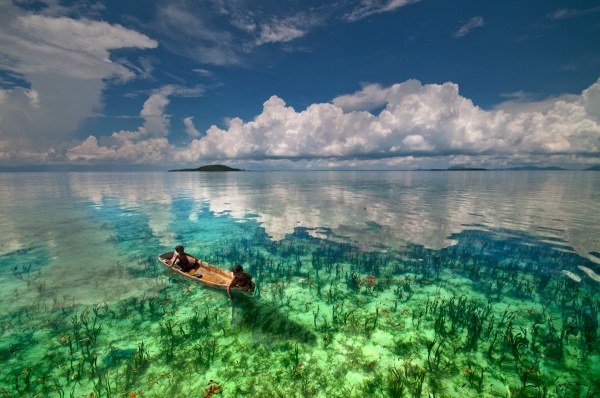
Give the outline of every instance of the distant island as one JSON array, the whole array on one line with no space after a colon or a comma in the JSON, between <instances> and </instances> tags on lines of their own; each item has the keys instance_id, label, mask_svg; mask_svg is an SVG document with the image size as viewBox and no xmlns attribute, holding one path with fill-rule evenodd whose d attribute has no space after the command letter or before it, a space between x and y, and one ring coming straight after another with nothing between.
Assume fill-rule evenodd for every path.
<instances>
[{"instance_id":1,"label":"distant island","mask_svg":"<svg viewBox=\"0 0 600 398\"><path fill-rule=\"evenodd\" d=\"M212 172L235 171L243 171L243 169L232 168L228 166L222 165L207 165L192 169L182 169L168 170L168 172L189 172L202 171Z\"/></svg>"},{"instance_id":2,"label":"distant island","mask_svg":"<svg viewBox=\"0 0 600 398\"><path fill-rule=\"evenodd\" d=\"M530 166L523 166L521 167L515 167L504 169L507 170L516 170L533 171L537 170L554 171L567 170L563 168L555 166L544 167Z\"/></svg>"},{"instance_id":3,"label":"distant island","mask_svg":"<svg viewBox=\"0 0 600 398\"><path fill-rule=\"evenodd\" d=\"M427 169L424 171L567 171L567 169L561 167L553 166L546 167L530 166L513 167L500 169L490 169L473 167L463 166L454 166L444 169ZM600 170L600 166L593 166L583 170Z\"/></svg>"},{"instance_id":4,"label":"distant island","mask_svg":"<svg viewBox=\"0 0 600 398\"><path fill-rule=\"evenodd\" d=\"M458 166L454 166L446 169L431 169L428 171L486 171L488 170L484 168L466 167Z\"/></svg>"},{"instance_id":5,"label":"distant island","mask_svg":"<svg viewBox=\"0 0 600 398\"><path fill-rule=\"evenodd\" d=\"M569 171L569 169L555 166L542 167L534 166L524 166L505 168L490 168L490 169L465 165L457 165L447 168L419 169L409 170L403 170L406 171L484 171ZM217 165L207 165L196 168L192 168L168 170L168 172L195 172L199 171L204 172L216 172L239 171L246 171L243 169L233 168L228 166L216 164ZM600 171L600 165L595 165L581 170L587 171Z\"/></svg>"}]
</instances>

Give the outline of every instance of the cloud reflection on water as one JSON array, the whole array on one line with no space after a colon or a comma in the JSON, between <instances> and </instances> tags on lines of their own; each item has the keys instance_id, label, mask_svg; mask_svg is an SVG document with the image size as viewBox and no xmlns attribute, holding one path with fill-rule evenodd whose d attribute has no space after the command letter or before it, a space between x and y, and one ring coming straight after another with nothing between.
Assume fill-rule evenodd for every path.
<instances>
[{"instance_id":1,"label":"cloud reflection on water","mask_svg":"<svg viewBox=\"0 0 600 398\"><path fill-rule=\"evenodd\" d=\"M406 241L437 249L453 244L449 236L475 224L495 228L514 229L567 242L583 255L598 248L597 227L600 223L600 206L596 200L599 174L591 172L257 172L208 174L204 173L188 173L86 174L72 173L70 179L70 187L76 195L101 204L104 199L111 198L121 203L124 208L133 207L147 214L153 231L166 231L172 219L171 210L173 199L181 196L193 199L197 206L190 210L190 220L202 205L208 203L210 211L242 219L249 214L257 214L256 218L274 240L279 240L299 226L310 228L330 228L334 234L353 235L360 242L365 234L386 244L400 246ZM372 225L379 225L378 231L373 230Z\"/></svg>"},{"instance_id":2,"label":"cloud reflection on water","mask_svg":"<svg viewBox=\"0 0 600 398\"><path fill-rule=\"evenodd\" d=\"M3 206L0 210L1 255L13 253L12 257L22 263L42 261L45 267L42 278L48 278L48 288L55 288L58 296L65 292L93 302L132 293L129 278L121 277L114 265L123 260L115 245L107 239L114 231L102 230L102 223L134 217L123 224L132 226L126 232L136 256L153 257L160 246L171 247L185 234L172 228L182 217L192 222L185 227L191 231L202 228L206 210L213 216L256 220L273 240L281 240L299 226L314 230L308 232L316 236L329 236L354 243L364 250L394 249L401 251L408 242L435 249L452 245L451 236L468 228L497 229L525 231L549 241L573 247L580 255L599 261L587 253L599 251L598 228L600 224L599 173L586 172L258 172L239 173L0 173L0 196ZM228 227L212 232L221 239L230 238ZM87 296L93 279L97 297ZM17 250L32 250L31 255L14 255ZM150 289L153 282L150 278L148 287L140 284L138 289ZM90 263L81 259L94 259Z\"/></svg>"}]
</instances>

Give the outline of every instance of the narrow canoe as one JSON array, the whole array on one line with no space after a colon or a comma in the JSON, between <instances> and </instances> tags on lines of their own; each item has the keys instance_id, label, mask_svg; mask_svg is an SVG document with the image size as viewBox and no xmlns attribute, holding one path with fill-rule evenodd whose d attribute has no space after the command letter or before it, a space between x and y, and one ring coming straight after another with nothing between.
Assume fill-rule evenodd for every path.
<instances>
[{"instance_id":1,"label":"narrow canoe","mask_svg":"<svg viewBox=\"0 0 600 398\"><path fill-rule=\"evenodd\" d=\"M185 277L208 286L225 290L233 278L233 273L224 269L215 266L208 263L204 262L197 258L188 254L188 260L196 266L193 269L187 272L181 270L170 266L170 260L173 256L173 252L168 252L158 256L159 260L167 267L173 271ZM197 277L198 274L202 275L201 277Z\"/></svg>"}]
</instances>

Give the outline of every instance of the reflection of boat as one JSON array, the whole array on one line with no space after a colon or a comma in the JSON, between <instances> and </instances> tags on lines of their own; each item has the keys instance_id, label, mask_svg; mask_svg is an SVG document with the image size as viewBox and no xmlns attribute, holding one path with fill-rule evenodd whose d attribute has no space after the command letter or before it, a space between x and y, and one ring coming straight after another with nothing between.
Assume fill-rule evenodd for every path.
<instances>
[{"instance_id":1,"label":"reflection of boat","mask_svg":"<svg viewBox=\"0 0 600 398\"><path fill-rule=\"evenodd\" d=\"M175 272L183 276L208 286L225 290L233 278L232 272L223 269L202 261L195 257L188 254L188 260L194 264L194 268L189 271L185 272L177 268L170 267L170 260L173 256L173 252L168 252L158 256L159 260L166 266Z\"/></svg>"}]
</instances>

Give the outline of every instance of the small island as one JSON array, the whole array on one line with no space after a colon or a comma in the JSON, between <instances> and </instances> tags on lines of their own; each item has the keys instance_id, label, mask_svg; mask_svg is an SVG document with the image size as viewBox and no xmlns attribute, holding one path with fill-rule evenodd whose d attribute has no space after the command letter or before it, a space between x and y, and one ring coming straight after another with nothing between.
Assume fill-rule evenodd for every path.
<instances>
[{"instance_id":1,"label":"small island","mask_svg":"<svg viewBox=\"0 0 600 398\"><path fill-rule=\"evenodd\" d=\"M204 171L212 172L235 171L243 171L242 169L232 168L228 166L222 165L217 165L207 165L192 169L182 169L168 170L168 172L187 172Z\"/></svg>"}]
</instances>

